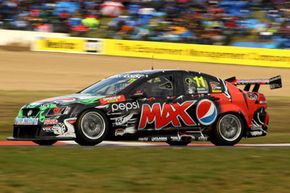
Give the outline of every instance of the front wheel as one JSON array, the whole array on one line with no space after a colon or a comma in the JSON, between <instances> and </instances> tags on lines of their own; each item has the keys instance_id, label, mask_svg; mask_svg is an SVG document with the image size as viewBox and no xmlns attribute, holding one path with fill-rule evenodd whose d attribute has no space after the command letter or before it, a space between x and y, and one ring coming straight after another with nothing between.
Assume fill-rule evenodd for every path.
<instances>
[{"instance_id":1,"label":"front wheel","mask_svg":"<svg viewBox=\"0 0 290 193\"><path fill-rule=\"evenodd\" d=\"M56 140L34 140L33 142L41 146L50 146L56 143L58 141Z\"/></svg>"},{"instance_id":2,"label":"front wheel","mask_svg":"<svg viewBox=\"0 0 290 193\"><path fill-rule=\"evenodd\" d=\"M76 135L76 139L75 140L79 145L88 146L93 146L102 142L106 136L108 132L108 122L105 116L102 112L93 110L90 110L83 113L82 113L77 122L76 130L75 131Z\"/></svg>"},{"instance_id":3,"label":"front wheel","mask_svg":"<svg viewBox=\"0 0 290 193\"><path fill-rule=\"evenodd\" d=\"M229 114L222 115L217 121L215 125L215 128L211 131L210 140L212 143L218 146L232 146L236 144L240 141L243 136L244 130L244 123L240 117L239 115L229 113Z\"/></svg>"}]
</instances>

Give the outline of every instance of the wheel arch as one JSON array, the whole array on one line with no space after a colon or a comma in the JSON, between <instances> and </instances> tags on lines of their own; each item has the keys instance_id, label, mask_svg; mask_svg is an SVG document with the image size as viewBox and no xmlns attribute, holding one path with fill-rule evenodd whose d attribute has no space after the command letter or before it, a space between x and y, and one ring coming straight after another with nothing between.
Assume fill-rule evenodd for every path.
<instances>
[{"instance_id":1,"label":"wheel arch","mask_svg":"<svg viewBox=\"0 0 290 193\"><path fill-rule=\"evenodd\" d=\"M92 111L101 112L101 114L103 114L107 120L109 128L109 129L112 128L112 125L110 121L109 122L109 118L108 115L107 115L105 110L92 107L88 107L90 108L85 108L78 112L77 115L77 120L79 119L82 114L88 111Z\"/></svg>"},{"instance_id":2,"label":"wheel arch","mask_svg":"<svg viewBox=\"0 0 290 193\"><path fill-rule=\"evenodd\" d=\"M102 110L91 107L87 108L85 108L80 111L79 112L77 115L77 120L75 124L75 130L76 136L75 140L78 144L82 145L87 146L95 145L100 143L105 139L108 134L108 133L110 130L110 126L108 118L106 114ZM97 114L102 117L103 121L102 123L104 124L103 131L102 130L100 135L99 133L97 138L91 138L86 132L85 133L81 127L81 122L83 117L86 116L87 113L91 113L90 112Z\"/></svg>"},{"instance_id":3,"label":"wheel arch","mask_svg":"<svg viewBox=\"0 0 290 193\"><path fill-rule=\"evenodd\" d=\"M247 121L242 111L225 111L227 112L223 112L218 115L214 124L212 125L216 126L218 120L223 116L227 114L233 114L238 116L242 121L242 123L244 126L243 136L245 137L246 136L246 132L249 128L248 123L247 125Z\"/></svg>"},{"instance_id":4,"label":"wheel arch","mask_svg":"<svg viewBox=\"0 0 290 193\"><path fill-rule=\"evenodd\" d=\"M240 107L237 105L231 104L228 104L221 106L221 109L219 114L217 118L218 121L218 118L222 115L226 114L231 113L239 115L239 116L244 122L246 129L249 129L251 126L251 121L248 116L246 116L247 113Z\"/></svg>"}]
</instances>

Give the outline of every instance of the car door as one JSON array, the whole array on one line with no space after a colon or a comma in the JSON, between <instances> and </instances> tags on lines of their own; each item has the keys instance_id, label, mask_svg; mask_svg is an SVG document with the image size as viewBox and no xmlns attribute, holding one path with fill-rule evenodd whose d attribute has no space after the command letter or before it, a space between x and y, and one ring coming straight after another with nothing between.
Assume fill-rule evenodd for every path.
<instances>
[{"instance_id":1,"label":"car door","mask_svg":"<svg viewBox=\"0 0 290 193\"><path fill-rule=\"evenodd\" d=\"M177 129L181 128L187 125L193 126L194 122L190 116L188 115L187 110L192 104L191 102L186 102L180 101L176 97L176 93L178 89L178 83L176 73L164 73L151 78L136 88L136 92L142 92L146 96L145 100L139 100L141 106L139 122L137 127L139 131L146 130L154 130Z\"/></svg>"},{"instance_id":2,"label":"car door","mask_svg":"<svg viewBox=\"0 0 290 193\"><path fill-rule=\"evenodd\" d=\"M175 74L172 72L163 72L165 73L160 73L149 78L144 82L142 83L135 89L134 93L142 93L144 96L144 98L138 100L140 107L140 116L139 121L137 125L137 130L159 130L169 126L170 124L169 118L166 119L164 113L169 109L168 106L169 102L175 98Z\"/></svg>"},{"instance_id":3,"label":"car door","mask_svg":"<svg viewBox=\"0 0 290 193\"><path fill-rule=\"evenodd\" d=\"M216 78L202 73L196 72L183 72L179 84L182 85L182 89L179 94L184 97L184 101L191 101L193 104L191 109L189 109L189 113L195 122L195 126L199 127L208 126L214 123L217 117L219 110L219 105L217 101L217 98L212 96L213 92L217 94L222 94L223 90L220 80Z\"/></svg>"}]
</instances>

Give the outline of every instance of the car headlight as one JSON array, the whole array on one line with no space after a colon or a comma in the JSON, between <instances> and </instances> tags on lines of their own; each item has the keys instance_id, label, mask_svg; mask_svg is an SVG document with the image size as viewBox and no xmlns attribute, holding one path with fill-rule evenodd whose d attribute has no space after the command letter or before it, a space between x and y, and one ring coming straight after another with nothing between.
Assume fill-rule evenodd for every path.
<instances>
[{"instance_id":1,"label":"car headlight","mask_svg":"<svg viewBox=\"0 0 290 193\"><path fill-rule=\"evenodd\" d=\"M60 107L57 106L53 108L48 111L47 116L54 116L65 115L69 114L69 113L71 109L72 108L68 106Z\"/></svg>"}]
</instances>

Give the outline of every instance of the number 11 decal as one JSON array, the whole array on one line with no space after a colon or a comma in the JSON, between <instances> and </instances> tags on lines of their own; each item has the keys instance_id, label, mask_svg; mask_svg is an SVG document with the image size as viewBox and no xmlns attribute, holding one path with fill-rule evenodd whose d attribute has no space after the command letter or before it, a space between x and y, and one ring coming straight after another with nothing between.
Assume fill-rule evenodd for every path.
<instances>
[{"instance_id":1,"label":"number 11 decal","mask_svg":"<svg viewBox=\"0 0 290 193\"><path fill-rule=\"evenodd\" d=\"M204 78L201 76L200 77L196 76L195 75L194 79L196 82L198 88L202 88L200 87L205 88L206 87Z\"/></svg>"}]
</instances>

